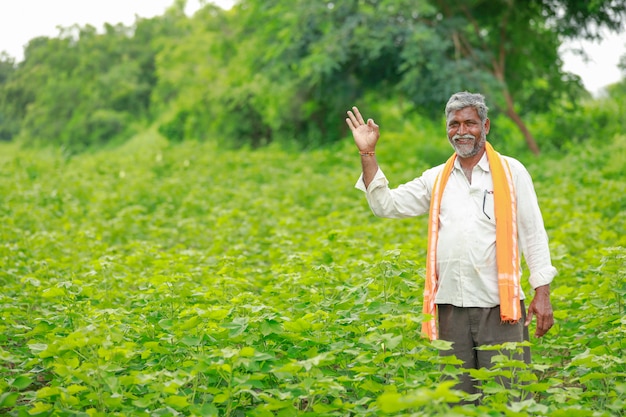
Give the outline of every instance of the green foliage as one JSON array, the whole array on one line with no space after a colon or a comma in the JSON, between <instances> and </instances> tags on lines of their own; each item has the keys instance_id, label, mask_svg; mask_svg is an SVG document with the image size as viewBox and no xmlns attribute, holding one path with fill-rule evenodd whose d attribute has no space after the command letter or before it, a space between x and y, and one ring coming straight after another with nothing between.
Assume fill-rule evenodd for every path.
<instances>
[{"instance_id":1,"label":"green foliage","mask_svg":"<svg viewBox=\"0 0 626 417\"><path fill-rule=\"evenodd\" d=\"M615 100L624 101L624 97L626 97L626 82L623 80L613 84L606 87L606 92L609 97ZM626 64L620 66L621 72L626 72ZM622 60L626 63L626 55L624 55Z\"/></svg>"},{"instance_id":2,"label":"green foliage","mask_svg":"<svg viewBox=\"0 0 626 417\"><path fill-rule=\"evenodd\" d=\"M564 36L572 38L579 37L596 40L601 38L601 29L603 26L611 30L621 30L623 27L622 15L626 12L626 4L620 1L610 0L595 0L591 1L571 0L531 0L543 9L545 14L550 20L554 22L554 29Z\"/></svg>"},{"instance_id":3,"label":"green foliage","mask_svg":"<svg viewBox=\"0 0 626 417\"><path fill-rule=\"evenodd\" d=\"M316 152L287 152L274 145L257 151L227 151L209 143L187 142L175 146L152 134L142 136L118 149L74 156L48 151L24 150L4 143L0 148L0 276L0 414L11 416L34 415L177 415L228 416L463 415L474 416L569 415L622 416L626 398L624 350L626 279L623 268L626 224L623 167L626 151L624 136L599 145L577 144L568 153L532 158L522 155L535 181L559 274L552 287L557 326L544 338L532 341L533 364L530 368L508 358L520 346L492 346L500 351L495 368L473 373L486 386L480 407L457 405L462 395L450 388L459 369L436 353L445 343L431 344L419 336L427 219L387 220L373 218L361 194L352 187L360 169L354 146L348 139ZM450 152L441 129L421 119L407 121L399 112L380 119L383 125L406 121L405 134L383 135L378 156L394 183L412 178ZM514 374L520 382L509 392L494 382L494 377Z\"/></svg>"},{"instance_id":4,"label":"green foliage","mask_svg":"<svg viewBox=\"0 0 626 417\"><path fill-rule=\"evenodd\" d=\"M276 1L270 2L247 0L227 13L209 9L195 15L192 20L193 30L188 37L174 43L158 57L160 81L156 91L157 96L171 98L171 86L178 85L179 74L185 74L187 80L179 92L177 110L161 124L161 132L175 140L182 131L189 138L204 138L208 132L214 136L227 138L230 144L240 145L247 142L254 147L274 142L291 143L295 138L303 148L334 142L342 137L345 127L342 117L346 108L366 91L378 90L380 98L388 95L399 78L400 46L417 23L426 32L425 26L410 15L432 13L433 9L426 5L409 7L397 2L386 2L379 8L353 1L340 2ZM202 60L192 57L202 50Z\"/></svg>"},{"instance_id":5,"label":"green foliage","mask_svg":"<svg viewBox=\"0 0 626 417\"><path fill-rule=\"evenodd\" d=\"M3 92L0 95L0 141L10 141L19 131L19 123L16 119L15 106L20 102L19 98L14 95L12 89L8 88L9 82L16 72L16 67L15 60L9 56L4 51L0 55L0 92Z\"/></svg>"},{"instance_id":6,"label":"green foliage","mask_svg":"<svg viewBox=\"0 0 626 417\"><path fill-rule=\"evenodd\" d=\"M152 90L156 80L154 73L154 57L159 48L159 37L176 36L177 29L173 22L184 14L171 10L163 16L152 19L138 19L132 27L105 24L104 33L99 33L92 26L63 28L57 38L34 38L26 47L24 60L0 85L4 98L0 104L0 120L12 120L11 124L2 123L3 135L9 139L15 138L21 143L27 145L59 145L73 152L126 139L132 135L137 127L150 116L150 102Z\"/></svg>"},{"instance_id":7,"label":"green foliage","mask_svg":"<svg viewBox=\"0 0 626 417\"><path fill-rule=\"evenodd\" d=\"M590 3L576 0L480 1L345 0L340 2L297 0L241 0L228 12L208 3L192 16L184 15L185 1L178 0L160 17L138 20L131 26L105 24L102 31L90 26L61 28L58 38L35 37L26 48L24 61L16 65L7 56L0 57L0 140L15 140L26 145L54 145L70 153L125 141L136 133L150 130L153 126L173 143L189 139L215 142L223 146L256 148L274 143L308 149L333 143L345 136L344 110L368 97L385 102L401 102L409 119L419 114L437 118L446 99L457 90L476 90L486 94L494 112L510 118L535 153L539 151L522 118L549 112L564 99L574 102L584 95L579 78L562 72L558 49L562 38L580 33L592 37L594 28L616 29L626 10L619 2L601 0Z\"/></svg>"},{"instance_id":8,"label":"green foliage","mask_svg":"<svg viewBox=\"0 0 626 417\"><path fill-rule=\"evenodd\" d=\"M564 100L557 106L553 106L551 111L541 114L536 114L529 117L529 125L544 144L544 149L566 150L586 142L595 144L603 143L624 132L622 127L626 120L624 116L626 112L626 96L623 83L619 83L610 86L608 94L595 99L587 99L579 103Z\"/></svg>"}]
</instances>

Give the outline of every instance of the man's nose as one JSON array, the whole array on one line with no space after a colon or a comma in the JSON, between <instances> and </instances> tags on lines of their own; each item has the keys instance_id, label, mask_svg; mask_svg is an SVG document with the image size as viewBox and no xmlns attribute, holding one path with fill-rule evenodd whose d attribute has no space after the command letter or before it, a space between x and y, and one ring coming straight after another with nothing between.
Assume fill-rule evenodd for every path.
<instances>
[{"instance_id":1,"label":"man's nose","mask_svg":"<svg viewBox=\"0 0 626 417\"><path fill-rule=\"evenodd\" d=\"M456 132L460 135L465 135L463 134L467 133L467 127L464 123L460 123L458 128L458 132Z\"/></svg>"}]
</instances>

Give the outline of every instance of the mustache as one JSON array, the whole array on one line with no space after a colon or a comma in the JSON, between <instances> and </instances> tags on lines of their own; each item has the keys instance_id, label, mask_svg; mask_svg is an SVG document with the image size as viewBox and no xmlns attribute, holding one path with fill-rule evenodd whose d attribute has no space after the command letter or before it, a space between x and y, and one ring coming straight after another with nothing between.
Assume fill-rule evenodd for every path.
<instances>
[{"instance_id":1,"label":"mustache","mask_svg":"<svg viewBox=\"0 0 626 417\"><path fill-rule=\"evenodd\" d=\"M475 140L476 138L474 135L468 134L459 135L461 134L455 134L452 138L453 140L464 139L471 139Z\"/></svg>"}]
</instances>

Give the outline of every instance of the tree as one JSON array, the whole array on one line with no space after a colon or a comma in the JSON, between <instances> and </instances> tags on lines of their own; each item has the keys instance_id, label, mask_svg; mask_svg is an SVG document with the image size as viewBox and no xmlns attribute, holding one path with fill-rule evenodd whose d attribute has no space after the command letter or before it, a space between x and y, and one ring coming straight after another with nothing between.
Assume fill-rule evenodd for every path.
<instances>
[{"instance_id":1,"label":"tree","mask_svg":"<svg viewBox=\"0 0 626 417\"><path fill-rule=\"evenodd\" d=\"M0 140L11 140L15 133L17 125L12 119L11 106L7 99L6 91L5 87L16 70L15 62L14 59L4 52L0 53Z\"/></svg>"},{"instance_id":2,"label":"tree","mask_svg":"<svg viewBox=\"0 0 626 417\"><path fill-rule=\"evenodd\" d=\"M202 18L204 29L195 30L158 58L157 72L160 76L158 91L165 91L165 80L184 72L192 77L184 83L191 83L199 73L204 77L186 97L198 97L193 104L188 102L162 127L162 131L178 138L194 124L202 123L202 117L212 121L205 130L220 135L228 135L236 141L248 141L254 147L274 141L298 141L303 148L335 141L344 127L343 117L346 107L368 91L378 90L381 96L391 95L400 77L398 70L401 60L398 45L420 24L426 37L430 32L411 14L428 13L434 10L427 3L417 6L411 1L365 2L350 0L340 2L296 0L243 0L227 13L197 14L194 21ZM194 47L198 53L194 58L187 51ZM164 59L166 58L188 56L189 60Z\"/></svg>"},{"instance_id":3,"label":"tree","mask_svg":"<svg viewBox=\"0 0 626 417\"><path fill-rule=\"evenodd\" d=\"M489 76L479 82L481 88L494 98L497 107L517 125L523 134L530 151L539 154L539 146L521 117L522 109L528 111L546 111L548 106L564 94L574 95L580 88L580 82L570 74L563 73L558 50L562 37L597 37L599 28L606 27L614 31L621 27L621 22L626 10L624 2L611 0L590 2L577 0L476 0L460 2L449 0L436 0L435 4L443 15L449 38L453 40L455 57L462 57Z\"/></svg>"},{"instance_id":4,"label":"tree","mask_svg":"<svg viewBox=\"0 0 626 417\"><path fill-rule=\"evenodd\" d=\"M205 47L206 69L214 77L208 80L198 105L188 106L173 119L174 125L200 119L203 111L216 122L215 131L249 139L254 147L281 138L296 138L303 146L332 140L342 127L342 115L346 108L365 93L373 92L382 99L402 96L420 110L435 114L452 92L464 89L483 90L498 111L511 118L522 132L531 151L539 154L539 146L524 122L524 115L546 111L566 95L573 100L584 91L578 77L563 72L558 50L562 37L579 35L594 36L591 26L600 25L616 29L624 8L616 1L595 1L592 6L577 0L470 0L462 2L451 0L412 1L404 0L346 0L341 2L292 0L241 0L230 13L218 17L227 24L221 41L213 36L210 41L212 51L221 49L214 44L231 45L231 53L217 57ZM191 39L207 35L199 30Z\"/></svg>"},{"instance_id":5,"label":"tree","mask_svg":"<svg viewBox=\"0 0 626 417\"><path fill-rule=\"evenodd\" d=\"M614 0L421 0L241 0L228 12L208 3L192 17L184 15L185 0L176 0L163 16L138 20L131 26L106 24L102 34L91 26L63 28L57 38L35 38L27 45L24 61L17 65L0 57L0 138L18 138L27 143L60 143L75 149L127 138L135 125L156 121L162 134L175 141L190 138L222 140L236 146L248 144L256 148L277 140L309 147L335 141L345 135L344 111L364 96L411 103L408 109L441 116L442 103L456 90L479 90L486 94L495 111L509 116L523 133L530 150L538 154L539 145L523 121L528 114L548 111L551 106L569 97L573 103L583 90L579 78L563 72L558 49L564 37L598 37L602 28L617 30L626 14L626 2Z\"/></svg>"},{"instance_id":6,"label":"tree","mask_svg":"<svg viewBox=\"0 0 626 417\"><path fill-rule=\"evenodd\" d=\"M126 138L133 132L134 126L149 119L152 90L156 83L154 57L162 44L160 40L165 37L176 37L177 26L169 21L171 14L151 19L137 19L133 26L105 24L102 33L88 25L83 27L76 25L61 29L58 38L39 37L31 40L25 50L25 57L5 83L0 83L4 99L0 107L0 117L10 119L13 123L10 127L10 135L27 144L60 144L73 151Z\"/></svg>"}]
</instances>

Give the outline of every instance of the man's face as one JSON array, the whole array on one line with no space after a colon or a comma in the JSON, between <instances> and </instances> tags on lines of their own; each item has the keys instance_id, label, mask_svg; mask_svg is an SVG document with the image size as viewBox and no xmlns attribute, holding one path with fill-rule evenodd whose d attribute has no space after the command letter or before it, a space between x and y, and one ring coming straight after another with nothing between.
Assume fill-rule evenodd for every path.
<instances>
[{"instance_id":1,"label":"man's face","mask_svg":"<svg viewBox=\"0 0 626 417\"><path fill-rule=\"evenodd\" d=\"M481 121L477 111L474 107L466 107L451 114L447 122L448 139L460 158L468 158L476 155L483 150L485 146L486 136L489 131L490 121L486 119L484 125Z\"/></svg>"}]
</instances>

